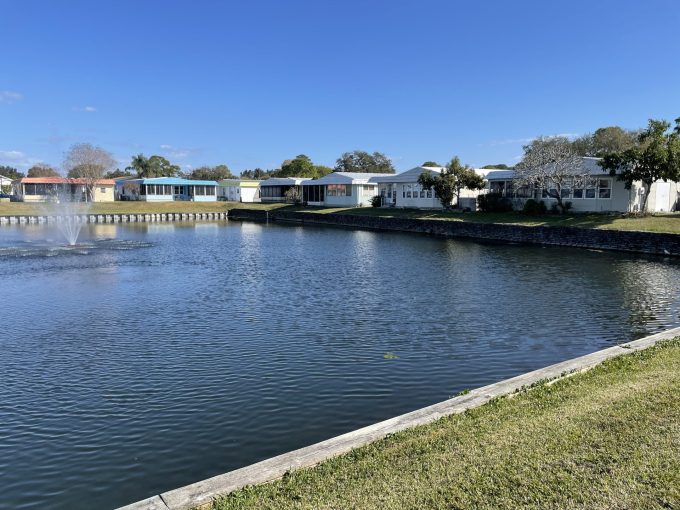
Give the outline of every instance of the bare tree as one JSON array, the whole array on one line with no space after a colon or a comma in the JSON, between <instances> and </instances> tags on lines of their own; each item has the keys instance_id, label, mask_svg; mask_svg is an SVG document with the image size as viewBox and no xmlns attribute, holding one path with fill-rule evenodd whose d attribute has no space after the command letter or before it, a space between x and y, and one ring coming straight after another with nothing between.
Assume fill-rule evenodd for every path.
<instances>
[{"instance_id":1,"label":"bare tree","mask_svg":"<svg viewBox=\"0 0 680 510\"><path fill-rule=\"evenodd\" d=\"M521 161L515 168L515 182L520 187L527 186L531 189L543 190L547 196L556 200L561 213L563 213L568 209L562 199L568 197L572 189L582 187L590 175L584 164L582 157L575 151L569 139L565 137L541 137L534 140L528 145L524 146L525 153Z\"/></svg>"},{"instance_id":2,"label":"bare tree","mask_svg":"<svg viewBox=\"0 0 680 510\"><path fill-rule=\"evenodd\" d=\"M77 178L82 180L86 188L88 202L94 200L94 190L99 180L103 178L104 174L112 169L116 163L111 153L99 147L96 147L88 143L73 144L67 153L66 153L63 166L68 173L68 178Z\"/></svg>"}]
</instances>

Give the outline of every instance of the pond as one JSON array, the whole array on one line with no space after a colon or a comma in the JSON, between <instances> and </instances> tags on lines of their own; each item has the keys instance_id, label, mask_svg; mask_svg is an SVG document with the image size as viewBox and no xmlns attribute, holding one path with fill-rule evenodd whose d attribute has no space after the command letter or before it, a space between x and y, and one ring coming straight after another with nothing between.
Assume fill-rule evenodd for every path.
<instances>
[{"instance_id":1,"label":"pond","mask_svg":"<svg viewBox=\"0 0 680 510\"><path fill-rule=\"evenodd\" d=\"M38 225L0 227L0 350L0 475L3 505L15 509L113 508L446 399L462 390L483 385L680 324L680 265L677 260L570 249L479 243L405 234L223 221L217 222L86 225L77 247L63 248L56 232Z\"/></svg>"}]
</instances>

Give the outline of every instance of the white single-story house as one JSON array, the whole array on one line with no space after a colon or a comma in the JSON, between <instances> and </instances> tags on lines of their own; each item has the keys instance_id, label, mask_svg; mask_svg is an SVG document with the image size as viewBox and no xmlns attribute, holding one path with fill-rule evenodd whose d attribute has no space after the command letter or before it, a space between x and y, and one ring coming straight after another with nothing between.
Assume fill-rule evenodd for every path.
<instances>
[{"instance_id":1,"label":"white single-story house","mask_svg":"<svg viewBox=\"0 0 680 510\"><path fill-rule=\"evenodd\" d=\"M6 190L8 195L9 194L11 195L14 194L13 180L9 178L2 175L0 175L0 193L1 195L4 191L2 190Z\"/></svg>"},{"instance_id":2,"label":"white single-story house","mask_svg":"<svg viewBox=\"0 0 680 510\"><path fill-rule=\"evenodd\" d=\"M310 178L288 177L271 178L261 181L260 182L260 194L261 202L285 202L286 198L285 195L291 188L296 187L301 194L302 190L301 187L304 182L312 180Z\"/></svg>"},{"instance_id":3,"label":"white single-story house","mask_svg":"<svg viewBox=\"0 0 680 510\"><path fill-rule=\"evenodd\" d=\"M219 182L217 193L218 200L253 203L261 201L260 194L260 185L261 181L257 180L239 179L226 179Z\"/></svg>"},{"instance_id":4,"label":"white single-story house","mask_svg":"<svg viewBox=\"0 0 680 510\"><path fill-rule=\"evenodd\" d=\"M601 168L598 163L600 158L583 157L584 165L589 177L583 182L572 183L571 187L562 190L562 199L572 203L571 210L577 212L636 212L640 210L644 191L641 183L634 183L630 190L625 188L625 183ZM548 196L546 190L533 190L526 187L517 188L514 184L515 171L510 170L492 170L486 175L487 183L487 192L498 192L509 198L513 199L515 208L521 208L527 199L543 200L549 209L557 201ZM675 182L658 181L651 186L647 207L648 212L669 212L677 209L680 198L680 186Z\"/></svg>"},{"instance_id":5,"label":"white single-story house","mask_svg":"<svg viewBox=\"0 0 680 510\"><path fill-rule=\"evenodd\" d=\"M378 185L372 179L385 174L371 173L339 172L333 172L321 178L304 182L302 186L303 193L302 200L309 205L339 207L356 207L367 206L371 204L371 199L378 194Z\"/></svg>"},{"instance_id":6,"label":"white single-story house","mask_svg":"<svg viewBox=\"0 0 680 510\"><path fill-rule=\"evenodd\" d=\"M217 200L217 182L206 180L193 180L171 177L120 179L116 181L116 196L121 200L162 201L184 201L207 202Z\"/></svg>"},{"instance_id":7,"label":"white single-story house","mask_svg":"<svg viewBox=\"0 0 680 510\"><path fill-rule=\"evenodd\" d=\"M86 179L56 177L25 177L14 182L14 191L18 200L26 202L40 202L60 200L65 198L72 201L88 201L87 184ZM115 181L111 179L99 179L93 189L93 202L111 202L115 201L114 192Z\"/></svg>"},{"instance_id":8,"label":"white single-story house","mask_svg":"<svg viewBox=\"0 0 680 510\"><path fill-rule=\"evenodd\" d=\"M439 209L443 207L438 197L433 189L425 190L418 181L422 173L439 174L445 168L441 167L427 167L419 166L397 174L383 174L371 180L378 184L379 194L382 198L384 206L393 207ZM463 208L469 207L473 211L476 207L476 198L480 191L463 189L461 193L459 206ZM485 169L473 169L477 173L484 176L490 171Z\"/></svg>"}]
</instances>

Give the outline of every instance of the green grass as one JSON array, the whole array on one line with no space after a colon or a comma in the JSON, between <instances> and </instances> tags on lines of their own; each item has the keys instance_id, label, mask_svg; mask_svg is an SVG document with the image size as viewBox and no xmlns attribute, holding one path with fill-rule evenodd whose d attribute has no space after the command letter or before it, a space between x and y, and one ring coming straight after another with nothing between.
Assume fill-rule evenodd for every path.
<instances>
[{"instance_id":1,"label":"green grass","mask_svg":"<svg viewBox=\"0 0 680 510\"><path fill-rule=\"evenodd\" d=\"M569 214L565 215L549 214L538 216L528 216L517 212L505 213L467 213L412 209L358 208L313 208L294 208L298 210L318 214L345 214L416 219L431 219L451 221L463 221L483 223L495 223L518 224L530 226L570 226L574 227L638 231L663 232L680 234L680 213L662 213L644 216L635 216L619 214Z\"/></svg>"},{"instance_id":2,"label":"green grass","mask_svg":"<svg viewBox=\"0 0 680 510\"><path fill-rule=\"evenodd\" d=\"M243 204L236 202L193 202L187 201L165 202L127 201L123 202L102 202L91 204L89 208L84 206L81 209L83 213L100 214L122 214L183 213L214 212L223 212L233 208L242 208L270 210L285 206L285 204ZM0 202L0 216L39 215L46 214L44 205L33 203L11 202Z\"/></svg>"},{"instance_id":3,"label":"green grass","mask_svg":"<svg viewBox=\"0 0 680 510\"><path fill-rule=\"evenodd\" d=\"M296 207L285 204L271 204L224 202L162 202L158 203L128 201L128 202L93 203L89 211L94 214L160 213L221 212L235 208L269 210L281 209L317 214L347 214L369 216L394 217L416 219L432 219L450 221L463 221L485 223L497 223L518 224L530 226L568 226L588 228L675 233L680 235L680 213L657 214L640 217L617 214L595 214L547 215L535 217L527 216L520 213L466 213L411 209L357 208L336 208ZM40 204L0 202L0 216L17 215L35 215L46 214Z\"/></svg>"},{"instance_id":4,"label":"green grass","mask_svg":"<svg viewBox=\"0 0 680 510\"><path fill-rule=\"evenodd\" d=\"M317 466L289 473L280 481L243 489L221 499L214 505L215 510L246 509L347 509L667 509L680 508L680 337L647 350L613 359L587 372L537 386L512 398L499 399L476 409L394 435Z\"/></svg>"}]
</instances>

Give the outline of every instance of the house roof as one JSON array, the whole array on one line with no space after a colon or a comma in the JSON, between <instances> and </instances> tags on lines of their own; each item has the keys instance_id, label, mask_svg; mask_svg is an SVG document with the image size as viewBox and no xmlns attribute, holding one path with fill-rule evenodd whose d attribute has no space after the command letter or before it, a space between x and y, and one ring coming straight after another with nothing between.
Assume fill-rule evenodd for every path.
<instances>
[{"instance_id":1,"label":"house roof","mask_svg":"<svg viewBox=\"0 0 680 510\"><path fill-rule=\"evenodd\" d=\"M288 177L277 177L275 178L270 178L262 181L260 186L270 186L293 185L299 185L306 181L310 181L312 178Z\"/></svg>"},{"instance_id":2,"label":"house roof","mask_svg":"<svg viewBox=\"0 0 680 510\"><path fill-rule=\"evenodd\" d=\"M311 181L307 181L302 185L317 185L340 184L360 184L373 183L372 178L380 176L385 174L373 173L343 172L333 172L318 179Z\"/></svg>"},{"instance_id":3,"label":"house roof","mask_svg":"<svg viewBox=\"0 0 680 510\"><path fill-rule=\"evenodd\" d=\"M23 184L87 184L88 180L80 178L72 178L58 177L23 177L19 182ZM114 179L98 179L95 184L102 186L112 186L116 183Z\"/></svg>"},{"instance_id":4,"label":"house roof","mask_svg":"<svg viewBox=\"0 0 680 510\"><path fill-rule=\"evenodd\" d=\"M159 177L155 178L119 179L116 182L127 183L133 182L146 185L149 184L182 185L198 185L217 186L218 182L209 180L193 180L175 177Z\"/></svg>"},{"instance_id":5,"label":"house roof","mask_svg":"<svg viewBox=\"0 0 680 510\"><path fill-rule=\"evenodd\" d=\"M224 179L219 181L218 185L222 187L233 186L252 187L256 187L260 185L262 181L258 180L248 179Z\"/></svg>"},{"instance_id":6,"label":"house roof","mask_svg":"<svg viewBox=\"0 0 680 510\"><path fill-rule=\"evenodd\" d=\"M602 158L590 157L582 157L585 173L592 175L602 175L610 173L601 168L598 163ZM488 174L484 177L488 180L509 180L515 177L515 170L490 170Z\"/></svg>"},{"instance_id":7,"label":"house roof","mask_svg":"<svg viewBox=\"0 0 680 510\"><path fill-rule=\"evenodd\" d=\"M372 178L370 182L383 183L413 183L417 182L420 175L424 172L439 174L443 169L443 167L427 167L419 166L397 174L380 174Z\"/></svg>"}]
</instances>

